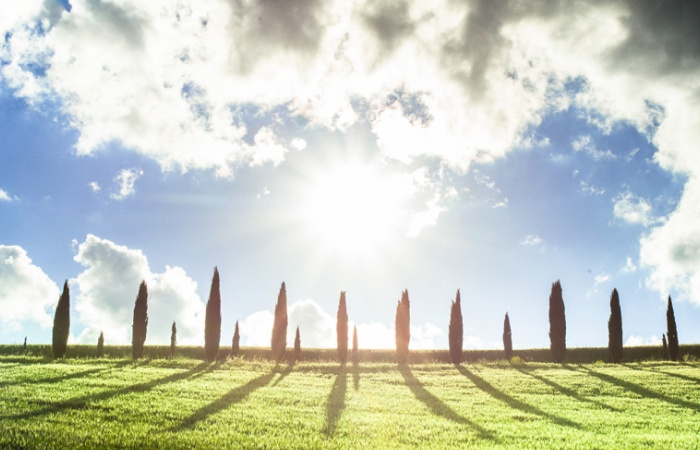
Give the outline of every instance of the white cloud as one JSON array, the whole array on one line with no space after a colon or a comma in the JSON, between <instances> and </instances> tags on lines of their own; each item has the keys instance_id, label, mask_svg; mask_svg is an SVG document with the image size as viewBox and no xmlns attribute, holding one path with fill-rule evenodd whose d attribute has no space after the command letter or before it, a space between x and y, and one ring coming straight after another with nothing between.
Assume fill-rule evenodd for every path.
<instances>
[{"instance_id":1,"label":"white cloud","mask_svg":"<svg viewBox=\"0 0 700 450\"><path fill-rule=\"evenodd\" d=\"M528 235L520 241L520 244L525 246L529 246L533 247L540 246L543 244L541 237L535 234L531 234L533 235Z\"/></svg>"},{"instance_id":2,"label":"white cloud","mask_svg":"<svg viewBox=\"0 0 700 450\"><path fill-rule=\"evenodd\" d=\"M596 287L608 282L612 279L610 274L604 273L599 274L595 275L594 279L594 283Z\"/></svg>"},{"instance_id":3,"label":"white cloud","mask_svg":"<svg viewBox=\"0 0 700 450\"><path fill-rule=\"evenodd\" d=\"M662 346L662 339L653 334L650 338L645 338L641 336L631 335L625 340L624 346L627 347L650 346Z\"/></svg>"},{"instance_id":4,"label":"white cloud","mask_svg":"<svg viewBox=\"0 0 700 450\"><path fill-rule=\"evenodd\" d=\"M309 299L290 304L288 309L289 323L287 335L288 343L293 344L296 327L299 326L300 330L300 337L304 346L311 348L325 348L337 346L336 333L336 317L325 312L317 303Z\"/></svg>"},{"instance_id":5,"label":"white cloud","mask_svg":"<svg viewBox=\"0 0 700 450\"><path fill-rule=\"evenodd\" d=\"M498 341L491 341L485 340L480 337L476 336L465 336L463 342L463 348L466 350L496 349L503 349L503 343Z\"/></svg>"},{"instance_id":6,"label":"white cloud","mask_svg":"<svg viewBox=\"0 0 700 450\"><path fill-rule=\"evenodd\" d=\"M443 200L438 195L426 203L426 209L419 211L413 211L409 218L408 229L406 233L406 237L416 237L424 228L435 225L441 213L447 209L443 204Z\"/></svg>"},{"instance_id":7,"label":"white cloud","mask_svg":"<svg viewBox=\"0 0 700 450\"><path fill-rule=\"evenodd\" d=\"M277 165L283 161L287 150L285 147L280 144L272 129L263 126L256 134L254 138L254 142L255 146L251 148L250 166L258 166L270 162L275 165Z\"/></svg>"},{"instance_id":8,"label":"white cloud","mask_svg":"<svg viewBox=\"0 0 700 450\"><path fill-rule=\"evenodd\" d=\"M34 265L22 247L0 245L0 320L3 326L12 330L17 329L24 323L37 324L45 328L51 327L53 319L51 312L56 306L60 293L59 289L56 285L38 266Z\"/></svg>"},{"instance_id":9,"label":"white cloud","mask_svg":"<svg viewBox=\"0 0 700 450\"><path fill-rule=\"evenodd\" d=\"M627 257L626 260L625 266L622 267L621 271L624 273L631 273L636 272L638 268L630 257Z\"/></svg>"},{"instance_id":10,"label":"white cloud","mask_svg":"<svg viewBox=\"0 0 700 450\"><path fill-rule=\"evenodd\" d=\"M88 184L88 185L92 191L93 192L98 192L102 189L101 188L98 182L94 181L89 183Z\"/></svg>"},{"instance_id":11,"label":"white cloud","mask_svg":"<svg viewBox=\"0 0 700 450\"><path fill-rule=\"evenodd\" d=\"M572 142L572 148L578 152L582 151L586 153L590 156L596 161L609 160L613 160L617 157L609 150L602 151L595 146L591 141L591 135L583 135L578 138Z\"/></svg>"},{"instance_id":12,"label":"white cloud","mask_svg":"<svg viewBox=\"0 0 700 450\"><path fill-rule=\"evenodd\" d=\"M164 273L153 273L149 267L146 256L140 251L117 245L110 241L89 234L79 248L73 259L86 268L72 282L79 290L75 308L78 314L78 321L87 327L79 337L82 342L94 343L100 331L104 331L106 342L121 344L130 343L134 304L141 280L145 280L149 289L148 308L149 322L146 342L152 344L169 344L172 321L177 321L178 342L182 344L201 344L203 337L204 305L197 293L197 283L188 276L182 268L166 266Z\"/></svg>"},{"instance_id":13,"label":"white cloud","mask_svg":"<svg viewBox=\"0 0 700 450\"><path fill-rule=\"evenodd\" d=\"M579 186L579 192L586 193L590 195L594 195L597 196L601 195L605 193L605 189L596 187L596 186L589 184L584 181L581 181Z\"/></svg>"},{"instance_id":14,"label":"white cloud","mask_svg":"<svg viewBox=\"0 0 700 450\"><path fill-rule=\"evenodd\" d=\"M307 147L307 143L304 139L296 137L291 140L290 146L294 149L298 151L302 151L303 150Z\"/></svg>"},{"instance_id":15,"label":"white cloud","mask_svg":"<svg viewBox=\"0 0 700 450\"><path fill-rule=\"evenodd\" d=\"M243 320L239 322L239 330L241 337L241 346L265 347L269 347L271 343L271 334L274 321L274 316L272 312L268 311L259 311L248 316ZM291 343L288 341L288 346ZM293 345L293 340L291 344Z\"/></svg>"},{"instance_id":16,"label":"white cloud","mask_svg":"<svg viewBox=\"0 0 700 450\"><path fill-rule=\"evenodd\" d=\"M17 198L15 197L11 197L5 190L0 188L0 202L12 202L13 200L17 200Z\"/></svg>"},{"instance_id":17,"label":"white cloud","mask_svg":"<svg viewBox=\"0 0 700 450\"><path fill-rule=\"evenodd\" d=\"M652 215L652 208L649 202L643 198L635 195L630 192L626 192L618 195L613 199L614 204L613 209L614 217L630 224L636 224L644 226L648 226L654 222Z\"/></svg>"},{"instance_id":18,"label":"white cloud","mask_svg":"<svg viewBox=\"0 0 700 450\"><path fill-rule=\"evenodd\" d=\"M115 200L122 200L135 194L135 183L143 174L143 170L133 168L121 170L115 178L115 182L119 185L119 191L110 195L111 198Z\"/></svg>"}]
</instances>

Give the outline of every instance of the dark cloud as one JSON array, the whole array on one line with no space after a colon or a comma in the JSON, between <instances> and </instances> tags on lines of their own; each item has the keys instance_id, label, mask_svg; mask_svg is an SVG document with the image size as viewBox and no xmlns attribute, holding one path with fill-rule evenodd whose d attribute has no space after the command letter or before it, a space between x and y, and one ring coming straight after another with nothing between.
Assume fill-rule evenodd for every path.
<instances>
[{"instance_id":1,"label":"dark cloud","mask_svg":"<svg viewBox=\"0 0 700 450\"><path fill-rule=\"evenodd\" d=\"M372 3L372 7L360 13L365 24L376 36L386 51L392 51L400 42L404 38L412 33L415 28L415 26L410 17L407 1L389 1Z\"/></svg>"}]
</instances>

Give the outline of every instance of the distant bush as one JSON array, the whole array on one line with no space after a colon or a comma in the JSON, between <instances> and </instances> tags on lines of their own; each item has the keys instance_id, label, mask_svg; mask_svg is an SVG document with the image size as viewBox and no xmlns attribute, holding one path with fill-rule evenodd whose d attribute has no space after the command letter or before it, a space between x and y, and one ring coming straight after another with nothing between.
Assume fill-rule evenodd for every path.
<instances>
[{"instance_id":1,"label":"distant bush","mask_svg":"<svg viewBox=\"0 0 700 450\"><path fill-rule=\"evenodd\" d=\"M522 364L523 361L522 360L520 356L512 356L514 357L510 358L510 363L514 365L517 365Z\"/></svg>"}]
</instances>

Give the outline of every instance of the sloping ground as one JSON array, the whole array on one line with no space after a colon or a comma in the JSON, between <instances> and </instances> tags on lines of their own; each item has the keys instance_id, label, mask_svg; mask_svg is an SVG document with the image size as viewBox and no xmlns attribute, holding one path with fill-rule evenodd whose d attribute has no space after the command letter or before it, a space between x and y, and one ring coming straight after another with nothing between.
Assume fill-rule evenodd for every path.
<instances>
[{"instance_id":1,"label":"sloping ground","mask_svg":"<svg viewBox=\"0 0 700 450\"><path fill-rule=\"evenodd\" d=\"M126 359L73 359L51 362L36 357L0 356L0 448L116 448L425 448L697 448L700 434L700 365L696 363L665 363L651 362L613 366L603 364L577 365L485 363L456 366L441 363L412 365L402 368L390 363L367 363L342 367L334 363L307 362L279 366L260 360L208 364L189 359L141 361L134 364Z\"/></svg>"}]
</instances>

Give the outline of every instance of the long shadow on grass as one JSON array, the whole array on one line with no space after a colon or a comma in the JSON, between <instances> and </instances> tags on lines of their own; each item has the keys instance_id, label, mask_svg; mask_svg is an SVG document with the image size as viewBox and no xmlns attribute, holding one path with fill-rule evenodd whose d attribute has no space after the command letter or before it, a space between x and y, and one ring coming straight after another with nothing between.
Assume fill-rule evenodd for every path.
<instances>
[{"instance_id":1,"label":"long shadow on grass","mask_svg":"<svg viewBox=\"0 0 700 450\"><path fill-rule=\"evenodd\" d=\"M354 390L357 391L359 390L360 376L359 370L360 372L359 363L354 361L353 366L353 382Z\"/></svg>"},{"instance_id":2,"label":"long shadow on grass","mask_svg":"<svg viewBox=\"0 0 700 450\"><path fill-rule=\"evenodd\" d=\"M61 401L52 402L47 406L37 410L16 414L6 415L0 416L0 421L33 418L68 410L81 409L87 408L91 403L108 399L118 396L138 392L145 392L158 386L189 378L193 375L204 370L208 365L208 363L202 363L197 366L184 372L178 373L146 382L136 384L118 389L105 391Z\"/></svg>"},{"instance_id":3,"label":"long shadow on grass","mask_svg":"<svg viewBox=\"0 0 700 450\"><path fill-rule=\"evenodd\" d=\"M423 385L412 373L409 366L401 366L399 370L408 386L416 398L427 406L434 415L440 416L454 422L469 426L479 433L481 438L492 440L496 439L492 433L481 426L460 415L441 400L426 389Z\"/></svg>"},{"instance_id":4,"label":"long shadow on grass","mask_svg":"<svg viewBox=\"0 0 700 450\"><path fill-rule=\"evenodd\" d=\"M280 371L279 370L279 366L275 366L275 372L279 372L281 374L280 375L271 386L276 386L290 374L294 367L294 363L290 362L284 370Z\"/></svg>"},{"instance_id":5,"label":"long shadow on grass","mask_svg":"<svg viewBox=\"0 0 700 450\"><path fill-rule=\"evenodd\" d=\"M535 414L547 419L555 424L581 429L580 425L568 419L560 417L542 410L534 406L512 397L500 390L496 388L485 380L462 366L456 366L460 373L468 378L480 389L494 398L503 402L512 408L517 409L523 412Z\"/></svg>"},{"instance_id":6,"label":"long shadow on grass","mask_svg":"<svg viewBox=\"0 0 700 450\"><path fill-rule=\"evenodd\" d=\"M514 366L514 368L523 374L530 376L555 389L561 393L582 402L590 403L602 408L615 412L619 412L622 410L619 409L598 401L584 397L579 394L574 390L563 386L555 382L544 377L518 367Z\"/></svg>"},{"instance_id":7,"label":"long shadow on grass","mask_svg":"<svg viewBox=\"0 0 700 450\"><path fill-rule=\"evenodd\" d=\"M259 376L249 381L245 384L231 390L218 399L194 412L179 425L173 428L172 431L180 431L185 429L194 427L195 424L214 414L224 410L234 404L242 401L252 392L269 384L277 372L273 371L269 373Z\"/></svg>"},{"instance_id":8,"label":"long shadow on grass","mask_svg":"<svg viewBox=\"0 0 700 450\"><path fill-rule=\"evenodd\" d=\"M345 401L347 385L347 368L345 364L343 364L338 368L338 372L326 402L326 423L323 431L326 435L331 436L335 433L337 423L345 407Z\"/></svg>"},{"instance_id":9,"label":"long shadow on grass","mask_svg":"<svg viewBox=\"0 0 700 450\"><path fill-rule=\"evenodd\" d=\"M691 377L686 375L669 372L652 368L643 367L637 365L623 364L623 366L627 367L633 370L641 370L659 374L662 375L673 377L697 384L700 384L700 378Z\"/></svg>"},{"instance_id":10,"label":"long shadow on grass","mask_svg":"<svg viewBox=\"0 0 700 450\"><path fill-rule=\"evenodd\" d=\"M700 404L669 396L649 389L643 386L627 381L609 375L594 371L583 366L580 366L580 369L597 378L608 383L615 385L646 398L655 398L673 405L689 409L696 412L700 409Z\"/></svg>"}]
</instances>

